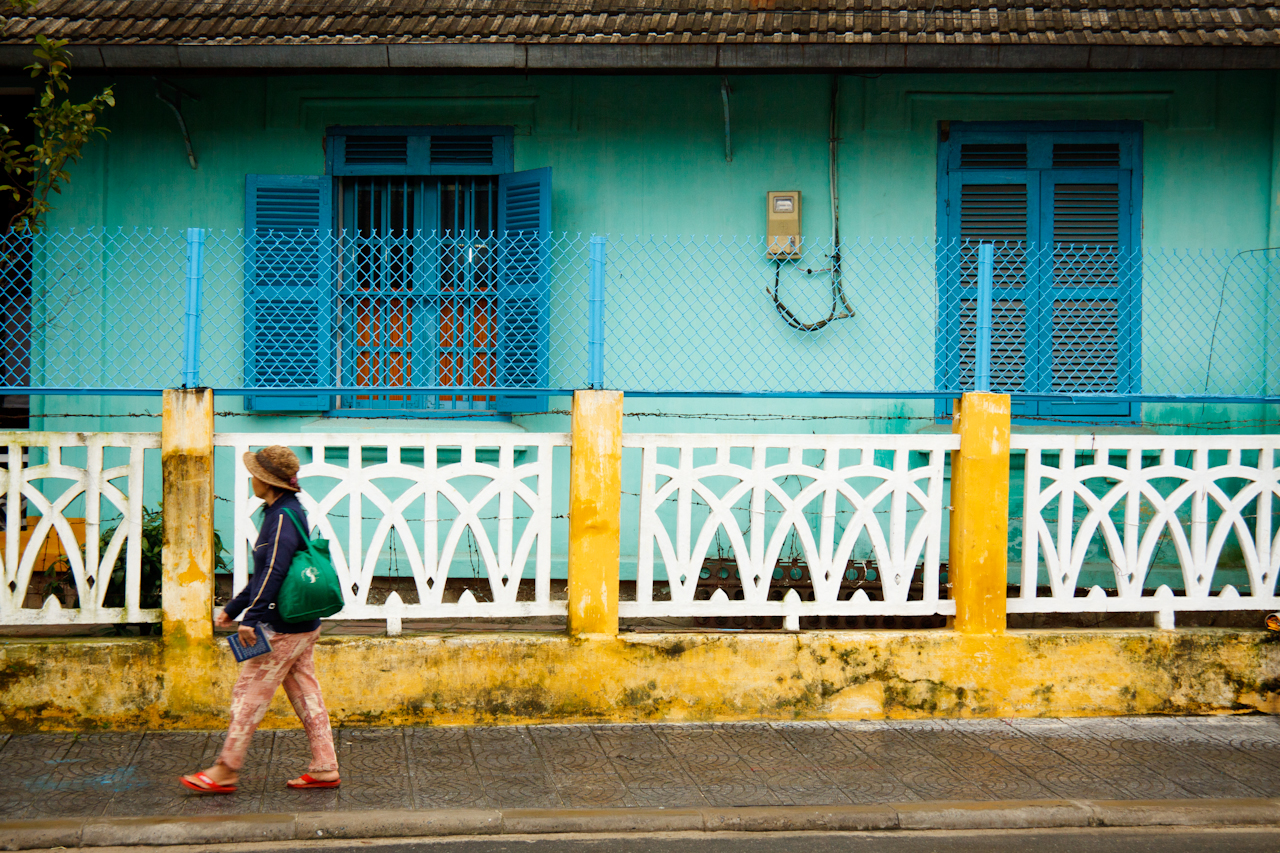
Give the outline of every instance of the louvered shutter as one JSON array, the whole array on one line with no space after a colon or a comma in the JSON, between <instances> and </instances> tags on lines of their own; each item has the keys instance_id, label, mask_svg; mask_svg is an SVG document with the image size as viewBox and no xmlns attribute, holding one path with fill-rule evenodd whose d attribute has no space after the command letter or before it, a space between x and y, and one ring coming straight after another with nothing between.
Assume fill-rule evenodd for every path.
<instances>
[{"instance_id":1,"label":"louvered shutter","mask_svg":"<svg viewBox=\"0 0 1280 853\"><path fill-rule=\"evenodd\" d=\"M494 175L509 171L512 163L512 129L505 127L474 127L470 128L418 127L414 128L335 128L327 139L328 173L340 176L367 176Z\"/></svg>"},{"instance_id":2,"label":"louvered shutter","mask_svg":"<svg viewBox=\"0 0 1280 853\"><path fill-rule=\"evenodd\" d=\"M549 382L550 292L549 263L551 168L500 175L497 226L499 241L498 385L509 388L545 388ZM507 394L497 397L497 409L508 412L545 411L548 403L546 395Z\"/></svg>"},{"instance_id":3,"label":"louvered shutter","mask_svg":"<svg viewBox=\"0 0 1280 853\"><path fill-rule=\"evenodd\" d=\"M329 177L309 176L248 175L246 180L245 343L246 387L273 388L311 388L333 386L332 276L332 189ZM292 396L261 393L246 396L246 407L256 411L322 411L331 408L331 395Z\"/></svg>"},{"instance_id":4,"label":"louvered shutter","mask_svg":"<svg viewBox=\"0 0 1280 853\"><path fill-rule=\"evenodd\" d=\"M1136 390L1132 384L1137 374L1133 340L1138 321L1136 306L1136 264L1128 215L1130 178L1128 172L1056 169L1044 175L1043 193L1046 199L1047 229L1052 235L1051 270L1046 271L1045 321L1051 331L1052 361L1049 380L1051 391L1082 394L1124 393ZM1129 416L1130 403L1109 401L1060 403L1048 401L1041 404L1041 415ZM1056 145L1054 166L1107 166L1105 149L1119 146Z\"/></svg>"},{"instance_id":5,"label":"louvered shutter","mask_svg":"<svg viewBox=\"0 0 1280 853\"><path fill-rule=\"evenodd\" d=\"M1034 274L1026 248L1037 239L1039 226L1035 213L1040 189L1020 167L1026 162L1026 145L962 145L962 162L973 171L951 173L944 275L942 346L939 350L939 387L970 389L975 385L977 325L977 255L980 242L994 242L996 249L993 291L991 374L993 392L1012 393L1028 390L1035 368L1034 323ZM1035 414L1034 403L1016 401L1013 414L1023 416Z\"/></svg>"}]
</instances>

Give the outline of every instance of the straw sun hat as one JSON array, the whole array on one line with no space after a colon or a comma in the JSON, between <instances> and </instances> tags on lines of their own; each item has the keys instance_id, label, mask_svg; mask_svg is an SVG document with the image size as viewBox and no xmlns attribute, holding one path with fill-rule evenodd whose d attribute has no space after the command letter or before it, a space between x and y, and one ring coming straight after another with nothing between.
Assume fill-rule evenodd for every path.
<instances>
[{"instance_id":1,"label":"straw sun hat","mask_svg":"<svg viewBox=\"0 0 1280 853\"><path fill-rule=\"evenodd\" d=\"M242 458L245 466L255 477L272 486L289 491L298 492L300 488L296 475L299 469L299 460L291 449L279 445L272 445L256 452L245 452Z\"/></svg>"}]
</instances>

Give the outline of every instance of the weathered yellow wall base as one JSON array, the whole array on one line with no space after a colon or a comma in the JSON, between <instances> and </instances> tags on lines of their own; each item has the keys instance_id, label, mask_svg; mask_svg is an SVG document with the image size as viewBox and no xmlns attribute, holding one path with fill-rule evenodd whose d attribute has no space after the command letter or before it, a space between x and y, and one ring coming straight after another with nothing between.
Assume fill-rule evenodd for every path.
<instances>
[{"instance_id":1,"label":"weathered yellow wall base","mask_svg":"<svg viewBox=\"0 0 1280 853\"><path fill-rule=\"evenodd\" d=\"M318 672L335 725L494 724L522 722L893 718L1225 713L1280 710L1280 646L1263 633L1211 629L1145 630L1015 631L1002 635L886 631L737 635L623 635L617 638L570 638L560 634L509 634L322 639L317 647ZM192 655L176 690L168 689L161 644L152 640L0 641L0 729L11 731L112 728L206 729L223 727L235 666L229 654ZM281 693L271 707L266 726L298 725ZM198 698L182 688L200 679L209 686Z\"/></svg>"}]
</instances>

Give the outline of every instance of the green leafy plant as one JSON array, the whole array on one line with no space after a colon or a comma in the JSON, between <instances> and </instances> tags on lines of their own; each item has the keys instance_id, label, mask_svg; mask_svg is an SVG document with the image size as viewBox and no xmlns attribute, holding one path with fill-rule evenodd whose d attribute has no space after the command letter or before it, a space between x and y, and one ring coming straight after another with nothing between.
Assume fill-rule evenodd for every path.
<instances>
[{"instance_id":1,"label":"green leafy plant","mask_svg":"<svg viewBox=\"0 0 1280 853\"><path fill-rule=\"evenodd\" d=\"M70 96L70 56L65 39L51 40L40 34L36 37L35 60L27 69L44 86L37 105L28 116L34 125L35 141L25 147L14 136L9 126L0 124L0 165L8 180L0 188L0 192L8 193L22 206L9 222L11 228L19 231L40 229L46 216L53 208L50 199L51 194L61 194L62 188L70 179L69 167L81 159L84 146L95 136L104 136L110 131L98 124L99 115L107 108L115 105L113 90L110 86L84 103L77 103Z\"/></svg>"},{"instance_id":2,"label":"green leafy plant","mask_svg":"<svg viewBox=\"0 0 1280 853\"><path fill-rule=\"evenodd\" d=\"M140 568L140 607L145 608L160 608L162 601L163 566L162 555L164 536L162 509L144 509L139 545L141 553ZM107 580L108 587L103 597L103 605L107 607L124 607L125 601L128 542L122 545ZM69 605L74 586L68 560L64 555L45 569L47 594L55 595L64 606ZM225 546L220 535L215 528L213 542L215 572L228 572ZM99 554L105 554L120 525L116 524L101 530L99 538ZM143 633L147 633L148 626L143 626Z\"/></svg>"},{"instance_id":3,"label":"green leafy plant","mask_svg":"<svg viewBox=\"0 0 1280 853\"><path fill-rule=\"evenodd\" d=\"M164 535L162 509L144 509L140 543L141 556L140 603L143 608L157 608L161 606L161 594L163 574L162 553ZM104 599L105 606L120 607L124 605L127 545L122 548L112 568L107 595ZM226 550L220 535L215 529L213 547L215 572L226 572L228 567L225 557ZM101 532L99 545L101 554L105 551L117 530L114 526Z\"/></svg>"}]
</instances>

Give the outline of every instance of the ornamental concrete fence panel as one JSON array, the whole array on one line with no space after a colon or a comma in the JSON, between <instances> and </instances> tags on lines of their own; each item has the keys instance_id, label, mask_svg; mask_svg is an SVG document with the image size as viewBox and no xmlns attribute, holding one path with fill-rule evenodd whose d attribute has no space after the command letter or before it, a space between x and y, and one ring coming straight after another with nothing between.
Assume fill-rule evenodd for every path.
<instances>
[{"instance_id":1,"label":"ornamental concrete fence panel","mask_svg":"<svg viewBox=\"0 0 1280 853\"><path fill-rule=\"evenodd\" d=\"M234 587L247 584L258 527L254 514L263 502L252 494L242 455L275 443L293 447L303 463L298 473L302 502L313 525L313 535L329 540L331 556L342 583L346 606L331 619L386 619L389 633L398 633L403 618L500 618L565 615L565 601L551 598L551 562L554 480L553 450L570 445L568 434L381 434L377 433L299 434L232 433L214 436L215 447L231 448L233 458L220 461L234 466L232 561ZM407 568L414 585L408 603L394 590L382 601L372 602L370 594L380 559L389 549ZM450 568L468 548L478 570L473 585L452 601L444 598Z\"/></svg>"},{"instance_id":2,"label":"ornamental concrete fence panel","mask_svg":"<svg viewBox=\"0 0 1280 853\"><path fill-rule=\"evenodd\" d=\"M159 433L98 433L0 432L0 444L7 449L5 468L0 468L0 494L3 498L3 546L0 550L0 625L50 626L125 623L155 623L160 621L158 554L146 562L149 570L144 578L144 546L159 550L158 542L144 543L144 486L148 478L159 479Z\"/></svg>"},{"instance_id":3,"label":"ornamental concrete fence panel","mask_svg":"<svg viewBox=\"0 0 1280 853\"><path fill-rule=\"evenodd\" d=\"M1014 435L1012 449L1025 453L1024 498L1025 536L1018 594L1008 600L1009 612L1154 612L1161 626L1173 627L1176 612L1266 610L1280 609L1275 582L1280 569L1280 534L1276 514L1280 506L1280 436L1258 435L1197 436ZM1113 569L1109 592L1097 583L1082 588L1081 573L1091 550L1100 551ZM1179 577L1173 583L1152 579L1156 563L1176 564ZM1224 559L1228 550L1238 555L1239 569Z\"/></svg>"},{"instance_id":4,"label":"ornamental concrete fence panel","mask_svg":"<svg viewBox=\"0 0 1280 853\"><path fill-rule=\"evenodd\" d=\"M804 436L761 435L625 434L622 445L641 452L639 547L635 601L619 604L623 617L704 617L782 616L786 627L798 630L800 616L915 615L955 614L955 606L939 583L944 525L944 475L947 453L959 447L959 436L890 435ZM804 597L774 580L803 566L813 590ZM720 584L719 572L738 581Z\"/></svg>"}]
</instances>

